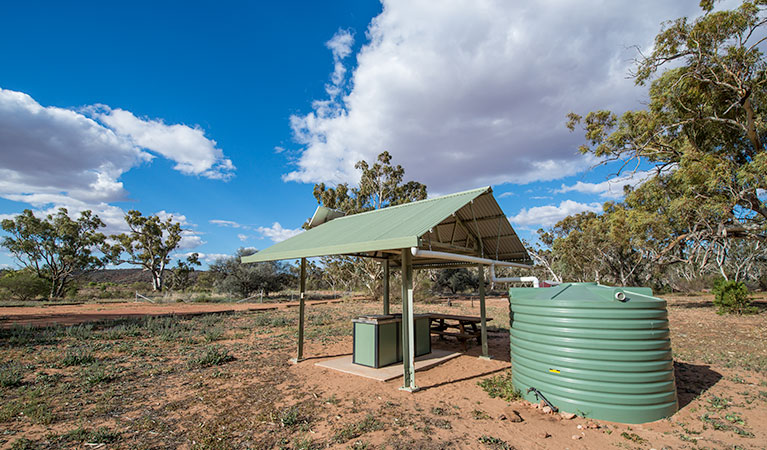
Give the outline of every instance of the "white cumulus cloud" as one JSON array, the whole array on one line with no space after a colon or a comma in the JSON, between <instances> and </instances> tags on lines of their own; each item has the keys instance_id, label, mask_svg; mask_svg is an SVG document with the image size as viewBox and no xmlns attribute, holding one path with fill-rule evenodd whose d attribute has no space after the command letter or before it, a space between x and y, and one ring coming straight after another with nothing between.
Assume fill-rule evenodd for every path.
<instances>
[{"instance_id":1,"label":"white cumulus cloud","mask_svg":"<svg viewBox=\"0 0 767 450\"><path fill-rule=\"evenodd\" d=\"M557 205L550 205L527 208L523 208L516 216L509 217L509 221L515 224L527 227L533 226L540 227L544 227L551 226L568 216L587 211L598 212L602 212L602 204L597 202L589 203L581 203L570 200L566 200Z\"/></svg>"},{"instance_id":2,"label":"white cumulus cloud","mask_svg":"<svg viewBox=\"0 0 767 450\"><path fill-rule=\"evenodd\" d=\"M200 261L208 264L215 263L217 260L227 258L232 256L221 253L214 253L192 252L185 252L187 253L176 254L175 256L180 259L185 259L189 257L194 253L197 253L199 262Z\"/></svg>"},{"instance_id":3,"label":"white cumulus cloud","mask_svg":"<svg viewBox=\"0 0 767 450\"><path fill-rule=\"evenodd\" d=\"M232 177L235 168L231 160L225 158L222 150L218 148L216 142L206 137L204 131L198 126L193 127L179 124L165 124L162 120L143 119L136 117L133 113L120 109L112 109L103 105L96 105L92 110L95 117L131 142L137 146L160 154L176 163L174 168L184 174L201 176L213 179L228 179Z\"/></svg>"},{"instance_id":4,"label":"white cumulus cloud","mask_svg":"<svg viewBox=\"0 0 767 450\"><path fill-rule=\"evenodd\" d=\"M104 232L110 234L128 231L124 221L124 210L109 203L126 199L127 193L120 178L125 172L138 165L151 162L158 154L176 162L176 169L185 174L220 179L230 178L235 168L214 141L207 138L201 128L175 124L165 124L162 120L139 119L131 112L102 105L89 106L78 110L53 106L44 106L25 93L0 88L0 197L29 204L40 217L56 213L59 207L66 207L71 217L76 217L83 210L91 210L103 220L107 226ZM191 248L204 243L198 231L184 230L181 248ZM161 210L157 214L163 219L171 215L183 225L188 225L186 216Z\"/></svg>"},{"instance_id":5,"label":"white cumulus cloud","mask_svg":"<svg viewBox=\"0 0 767 450\"><path fill-rule=\"evenodd\" d=\"M569 185L562 184L561 188L554 191L556 193L578 192L582 193L598 195L603 198L608 199L621 199L624 195L624 187L627 186L637 187L657 174L657 170L650 170L646 171L640 171L632 172L627 175L612 178L599 183L592 183L579 181L573 185Z\"/></svg>"},{"instance_id":6,"label":"white cumulus cloud","mask_svg":"<svg viewBox=\"0 0 767 450\"><path fill-rule=\"evenodd\" d=\"M214 178L229 178L235 168L211 139L207 139L200 128L183 125L166 125L160 120L140 120L130 112L105 106L87 107L79 111L53 106L43 106L25 93L0 88L0 197L29 204L39 208L48 205L75 206L81 203L97 207L102 203L125 200L127 193L120 178L124 173L137 165L151 161L155 152L176 162L176 168L183 173Z\"/></svg>"},{"instance_id":7,"label":"white cumulus cloud","mask_svg":"<svg viewBox=\"0 0 767 450\"><path fill-rule=\"evenodd\" d=\"M269 238L275 242L279 242L294 236L302 232L304 230L300 228L294 229L289 229L285 228L278 222L274 222L271 227L259 227L255 230L265 237Z\"/></svg>"},{"instance_id":8,"label":"white cumulus cloud","mask_svg":"<svg viewBox=\"0 0 767 450\"><path fill-rule=\"evenodd\" d=\"M214 220L209 220L209 223L219 226L224 227L239 228L243 228L243 225L240 224L234 221L217 219L212 219Z\"/></svg>"},{"instance_id":9,"label":"white cumulus cloud","mask_svg":"<svg viewBox=\"0 0 767 450\"><path fill-rule=\"evenodd\" d=\"M98 203L120 200L127 194L119 177L132 167L151 159L150 155L119 136L114 131L75 111L63 108L42 106L27 94L0 88L0 196L10 200L24 202L36 206L59 204L68 199L78 202Z\"/></svg>"},{"instance_id":10,"label":"white cumulus cloud","mask_svg":"<svg viewBox=\"0 0 767 450\"><path fill-rule=\"evenodd\" d=\"M625 78L637 53L631 46L650 48L663 20L701 13L696 2L670 2L663 0L640 2L606 2L602 0L525 2L498 0L383 0L383 12L371 22L366 35L369 39L356 56L356 65L348 81L348 92L335 99L336 91L329 90L330 99L313 102L312 112L290 117L294 138L302 147L295 169L284 175L285 181L340 183L357 181L359 176L353 165L362 158L371 162L380 151L388 150L407 171L407 177L426 183L435 192L448 192L485 184L522 183L559 179L588 169L595 161L576 152L584 137L565 128L566 113L605 108L620 110L639 107L645 91ZM329 43L335 64L331 80L344 80L345 70L338 66L351 45L335 37Z\"/></svg>"}]
</instances>

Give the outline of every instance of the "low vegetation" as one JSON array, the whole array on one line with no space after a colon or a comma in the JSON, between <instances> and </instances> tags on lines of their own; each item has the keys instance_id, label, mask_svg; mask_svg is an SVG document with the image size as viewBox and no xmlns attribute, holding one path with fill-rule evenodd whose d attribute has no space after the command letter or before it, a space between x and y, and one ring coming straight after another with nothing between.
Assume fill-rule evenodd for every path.
<instances>
[{"instance_id":1,"label":"low vegetation","mask_svg":"<svg viewBox=\"0 0 767 450\"><path fill-rule=\"evenodd\" d=\"M103 444L129 448L185 447L202 449L258 446L278 448L324 448L328 446L359 448L437 448L446 440L475 443L479 448L529 448L509 421L497 421L506 405L512 403L530 425L544 423L549 434L570 438L577 421L541 422L520 401L520 393L511 386L511 371L488 371L462 381L439 382L415 396L400 396L395 382L375 386L379 395L347 394L345 388L314 377L312 361L293 367L286 362L295 355L297 311L275 310L256 313L217 314L189 317L132 318L70 326L0 328L0 428L0 447L45 449ZM584 438L594 445L681 447L695 440L697 446L721 447L724 441L749 448L736 438L758 447L765 439L753 414L767 404L767 356L763 347L763 333L767 331L762 315L716 316L711 296L697 297L669 297L673 349L677 360L677 383L683 408L661 431L620 429L593 432ZM307 309L306 351L313 355L319 349L345 354L351 346L351 317L380 312L380 302L350 301L339 304L317 305ZM508 302L495 300L487 308L498 329L491 338L491 349L498 360L508 356ZM434 311L477 314L469 300L454 300L451 307L445 302L416 304L417 312ZM455 378L443 365L432 374ZM454 346L458 343L434 341L434 345ZM644 440L640 445L632 433Z\"/></svg>"},{"instance_id":2,"label":"low vegetation","mask_svg":"<svg viewBox=\"0 0 767 450\"><path fill-rule=\"evenodd\" d=\"M738 281L719 279L714 284L713 290L714 298L714 304L718 309L717 314L724 314L731 313L740 314L750 314L755 313L759 310L752 304L748 289L744 283Z\"/></svg>"},{"instance_id":3,"label":"low vegetation","mask_svg":"<svg viewBox=\"0 0 767 450\"><path fill-rule=\"evenodd\" d=\"M509 402L515 401L522 398L522 393L512 386L512 375L511 371L506 371L506 373L486 378L478 382L478 384L482 389L486 391L491 398L500 398Z\"/></svg>"}]
</instances>

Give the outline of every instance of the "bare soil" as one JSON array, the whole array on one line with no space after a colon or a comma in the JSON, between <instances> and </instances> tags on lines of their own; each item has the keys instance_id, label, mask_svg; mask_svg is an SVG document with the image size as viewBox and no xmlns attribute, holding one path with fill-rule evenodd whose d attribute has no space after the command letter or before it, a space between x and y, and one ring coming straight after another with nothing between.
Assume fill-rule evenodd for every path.
<instances>
[{"instance_id":1,"label":"bare soil","mask_svg":"<svg viewBox=\"0 0 767 450\"><path fill-rule=\"evenodd\" d=\"M293 308L298 306L299 302L267 303L168 303L154 304L146 302L117 302L115 303L88 303L68 305L55 305L31 307L27 306L0 307L0 327L27 326L33 326L70 325L114 319L137 318L151 316L155 317L168 316L187 316L202 315L214 313L227 313L253 311L261 311ZM308 306L330 303L338 303L343 300L334 300L306 301Z\"/></svg>"},{"instance_id":2,"label":"bare soil","mask_svg":"<svg viewBox=\"0 0 767 450\"><path fill-rule=\"evenodd\" d=\"M668 296L680 411L674 416L654 423L630 426L578 417L568 420L556 414L547 414L525 402L491 398L477 383L482 380L507 374L509 369L508 300L501 298L488 299L491 361L481 360L476 344L460 357L415 375L420 391L411 394L400 390L401 379L383 383L314 366L319 359L351 353L351 317L380 311L379 303L361 300L307 306L306 360L294 366L287 361L295 355L297 310L250 311L255 305L77 305L22 311L0 308L4 329L0 329L0 448L96 448L190 448L484 448L659 449L731 448L758 449L767 447L767 350L767 315L717 316L708 296ZM449 307L444 301L417 304L418 311L478 315L479 304L455 299ZM7 328L15 321L35 324L76 323L80 325L39 328ZM244 308L227 314L151 317L136 316L208 312ZM433 347L462 350L460 343L433 338ZM512 411L517 411L524 421L511 422ZM82 323L88 316L101 322ZM128 318L104 321L126 313ZM6 374L20 373L18 382ZM79 321L65 321L70 315Z\"/></svg>"}]
</instances>

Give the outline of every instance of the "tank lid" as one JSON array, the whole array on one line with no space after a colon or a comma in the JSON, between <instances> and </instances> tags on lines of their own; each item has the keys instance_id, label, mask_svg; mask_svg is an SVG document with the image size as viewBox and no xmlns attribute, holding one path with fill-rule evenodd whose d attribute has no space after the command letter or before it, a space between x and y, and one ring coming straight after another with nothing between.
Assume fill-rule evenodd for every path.
<instances>
[{"instance_id":1,"label":"tank lid","mask_svg":"<svg viewBox=\"0 0 767 450\"><path fill-rule=\"evenodd\" d=\"M664 301L654 296L651 288L637 287L616 287L601 285L594 282L588 283L564 283L550 288L510 288L509 293L511 299L549 300L566 301L594 301L627 302L632 300L653 301L651 300Z\"/></svg>"}]
</instances>

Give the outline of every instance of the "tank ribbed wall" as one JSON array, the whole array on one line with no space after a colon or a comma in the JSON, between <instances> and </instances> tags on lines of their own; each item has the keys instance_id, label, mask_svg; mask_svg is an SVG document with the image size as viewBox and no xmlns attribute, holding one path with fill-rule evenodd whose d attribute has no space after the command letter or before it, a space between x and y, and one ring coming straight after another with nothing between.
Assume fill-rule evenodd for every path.
<instances>
[{"instance_id":1,"label":"tank ribbed wall","mask_svg":"<svg viewBox=\"0 0 767 450\"><path fill-rule=\"evenodd\" d=\"M512 383L529 401L538 402L535 393L526 391L532 387L538 389L550 402L562 410L593 418L633 424L654 421L671 415L678 409L665 301L646 294L649 290L628 288L619 290L590 283L573 283L545 289L513 288L510 292L512 323L511 331ZM625 293L623 301L615 299L615 292Z\"/></svg>"}]
</instances>

